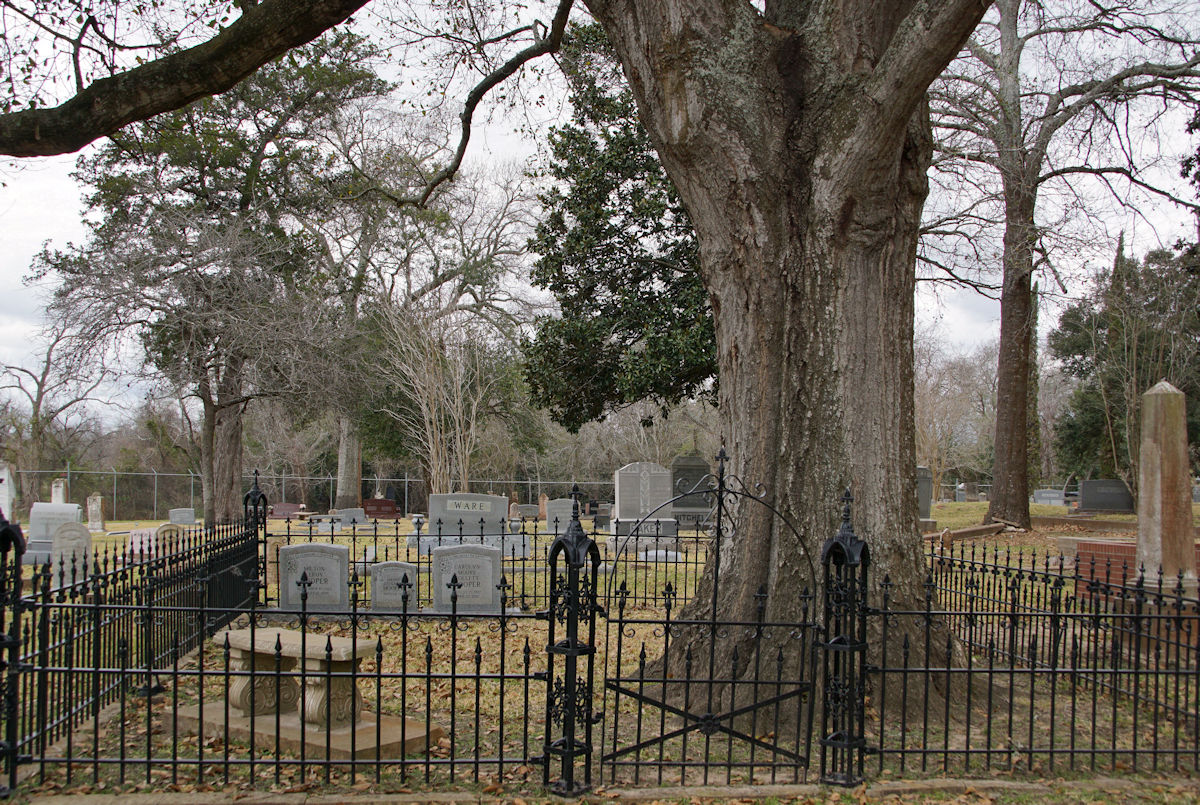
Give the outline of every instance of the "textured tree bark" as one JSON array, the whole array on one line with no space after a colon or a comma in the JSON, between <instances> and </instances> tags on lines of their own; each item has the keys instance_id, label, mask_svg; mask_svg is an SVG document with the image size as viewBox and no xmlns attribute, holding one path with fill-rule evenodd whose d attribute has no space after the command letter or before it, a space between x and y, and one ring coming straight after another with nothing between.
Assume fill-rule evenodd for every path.
<instances>
[{"instance_id":1,"label":"textured tree bark","mask_svg":"<svg viewBox=\"0 0 1200 805\"><path fill-rule=\"evenodd\" d=\"M217 387L218 394L214 417L212 463L213 493L213 519L205 522L218 524L239 522L243 515L242 499L244 494L242 479L243 457L242 444L244 403L242 397L242 374L240 361L230 359L226 363Z\"/></svg>"},{"instance_id":2,"label":"textured tree bark","mask_svg":"<svg viewBox=\"0 0 1200 805\"><path fill-rule=\"evenodd\" d=\"M828 8L798 3L769 4L765 19L748 4L663 2L651 4L592 0L588 5L609 32L638 101L640 113L692 217L701 244L701 267L716 321L722 426L735 475L764 486L768 497L797 527L798 537L755 505L742 506L735 536L722 545L719 580L712 560L697 596L680 615L707 618L714 605L721 620L753 621L759 588L765 589L767 619L795 620L804 588L813 589L820 546L836 529L841 491L849 485L855 493L854 526L870 545L874 580L890 574L898 602L916 601L924 574L917 523L912 415L912 325L916 238L932 145L923 91L974 28L986 5L980 2L912 3L851 2ZM709 632L700 630L673 642L668 664L677 672L687 645L705 652ZM728 668L739 637L731 634L716 645L717 667Z\"/></svg>"},{"instance_id":3,"label":"textured tree bark","mask_svg":"<svg viewBox=\"0 0 1200 805\"><path fill-rule=\"evenodd\" d=\"M349 416L342 416L339 421L339 445L337 483L335 501L335 509L361 507L362 466L361 455L361 441L354 422Z\"/></svg>"},{"instance_id":4,"label":"textured tree bark","mask_svg":"<svg viewBox=\"0 0 1200 805\"><path fill-rule=\"evenodd\" d=\"M1031 342L1033 337L1035 300L1032 291L1032 252L1034 217L1033 203L1014 191L1014 197L1006 206L1000 340L997 375L997 399L993 482L986 522L1000 519L1026 529L1031 525L1028 501L1028 427Z\"/></svg>"}]
</instances>

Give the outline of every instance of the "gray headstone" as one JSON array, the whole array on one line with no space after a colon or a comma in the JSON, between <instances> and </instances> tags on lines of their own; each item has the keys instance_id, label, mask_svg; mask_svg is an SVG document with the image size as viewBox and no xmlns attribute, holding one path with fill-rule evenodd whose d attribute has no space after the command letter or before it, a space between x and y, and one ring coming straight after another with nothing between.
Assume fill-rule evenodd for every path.
<instances>
[{"instance_id":1,"label":"gray headstone","mask_svg":"<svg viewBox=\"0 0 1200 805\"><path fill-rule=\"evenodd\" d=\"M1134 501L1125 481L1116 479L1081 480L1079 487L1078 510L1118 512L1123 513L1134 513Z\"/></svg>"},{"instance_id":2,"label":"gray headstone","mask_svg":"<svg viewBox=\"0 0 1200 805\"><path fill-rule=\"evenodd\" d=\"M1033 501L1036 504L1053 505L1065 505L1065 500L1063 491L1059 489L1038 489L1033 492Z\"/></svg>"},{"instance_id":3,"label":"gray headstone","mask_svg":"<svg viewBox=\"0 0 1200 805\"><path fill-rule=\"evenodd\" d=\"M433 610L439 612L451 612L451 591L447 586L455 576L460 586L457 590L457 613L499 613L501 608L499 585L502 573L502 556L499 548L485 545L459 545L432 549L432 584Z\"/></svg>"},{"instance_id":4,"label":"gray headstone","mask_svg":"<svg viewBox=\"0 0 1200 805\"><path fill-rule=\"evenodd\" d=\"M352 525L356 528L361 528L371 523L364 509L360 507L358 508L344 508L336 510L336 516L339 521L342 529L349 529Z\"/></svg>"},{"instance_id":5,"label":"gray headstone","mask_svg":"<svg viewBox=\"0 0 1200 805\"><path fill-rule=\"evenodd\" d=\"M301 610L301 590L299 583L303 575L307 573L307 612L343 612L349 609L349 550L348 546L319 543L305 543L282 546L279 550L280 585L279 592L280 609Z\"/></svg>"},{"instance_id":6,"label":"gray headstone","mask_svg":"<svg viewBox=\"0 0 1200 805\"><path fill-rule=\"evenodd\" d=\"M919 519L929 519L931 514L933 487L933 480L932 471L927 467L917 466L916 473Z\"/></svg>"},{"instance_id":7,"label":"gray headstone","mask_svg":"<svg viewBox=\"0 0 1200 805\"><path fill-rule=\"evenodd\" d=\"M399 612L404 610L403 593L400 584L406 575L409 586L407 590L408 596L408 612L415 612L417 608L417 566L411 563L395 561L387 561L374 564L370 569L371 584L370 589L370 609Z\"/></svg>"},{"instance_id":8,"label":"gray headstone","mask_svg":"<svg viewBox=\"0 0 1200 805\"><path fill-rule=\"evenodd\" d=\"M59 504L63 504L67 503L67 481L63 478L57 478L52 481L51 499L51 503Z\"/></svg>"},{"instance_id":9,"label":"gray headstone","mask_svg":"<svg viewBox=\"0 0 1200 805\"><path fill-rule=\"evenodd\" d=\"M181 525L194 525L196 522L195 509L190 507L170 509L168 515L168 520L170 524Z\"/></svg>"},{"instance_id":10,"label":"gray headstone","mask_svg":"<svg viewBox=\"0 0 1200 805\"><path fill-rule=\"evenodd\" d=\"M675 458L671 463L672 486L672 496L689 492L701 484L711 471L708 462L703 457L696 455L682 455ZM702 496L697 495L692 497L697 500L701 500ZM707 488L708 484L704 484L702 488ZM685 498L683 502L692 498Z\"/></svg>"},{"instance_id":11,"label":"gray headstone","mask_svg":"<svg viewBox=\"0 0 1200 805\"><path fill-rule=\"evenodd\" d=\"M615 501L613 517L622 520L637 520L652 513L653 518L664 519L672 517L671 505L662 505L673 497L671 472L660 465L650 462L635 462L620 468L614 475Z\"/></svg>"},{"instance_id":12,"label":"gray headstone","mask_svg":"<svg viewBox=\"0 0 1200 805\"><path fill-rule=\"evenodd\" d=\"M608 528L612 514L612 503L605 503L599 503L595 508L593 519L595 528Z\"/></svg>"},{"instance_id":13,"label":"gray headstone","mask_svg":"<svg viewBox=\"0 0 1200 805\"><path fill-rule=\"evenodd\" d=\"M104 514L103 497L97 493L92 495L87 498L87 526L89 531L100 532L105 531L105 523Z\"/></svg>"},{"instance_id":14,"label":"gray headstone","mask_svg":"<svg viewBox=\"0 0 1200 805\"><path fill-rule=\"evenodd\" d=\"M432 536L442 535L443 544L451 537L464 537L466 542L475 541L482 535L503 534L507 529L508 500L504 496L469 493L429 494L429 508L428 533Z\"/></svg>"},{"instance_id":15,"label":"gray headstone","mask_svg":"<svg viewBox=\"0 0 1200 805\"><path fill-rule=\"evenodd\" d=\"M533 520L537 518L539 509L538 504L518 504L518 508L519 516L523 519Z\"/></svg>"},{"instance_id":16,"label":"gray headstone","mask_svg":"<svg viewBox=\"0 0 1200 805\"><path fill-rule=\"evenodd\" d=\"M23 559L25 563L43 563L49 560L52 549L53 536L58 527L66 523L82 523L82 511L79 504L35 502L31 508L28 530L26 534L27 542L27 549Z\"/></svg>"},{"instance_id":17,"label":"gray headstone","mask_svg":"<svg viewBox=\"0 0 1200 805\"><path fill-rule=\"evenodd\" d=\"M575 500L568 498L550 499L546 504L547 528L553 532L557 519L557 533L564 533L571 519Z\"/></svg>"},{"instance_id":18,"label":"gray headstone","mask_svg":"<svg viewBox=\"0 0 1200 805\"><path fill-rule=\"evenodd\" d=\"M52 538L51 560L53 573L57 576L60 566L67 570L68 580L73 561L76 567L87 568L92 552L92 539L90 530L83 523L67 522L58 526Z\"/></svg>"}]
</instances>

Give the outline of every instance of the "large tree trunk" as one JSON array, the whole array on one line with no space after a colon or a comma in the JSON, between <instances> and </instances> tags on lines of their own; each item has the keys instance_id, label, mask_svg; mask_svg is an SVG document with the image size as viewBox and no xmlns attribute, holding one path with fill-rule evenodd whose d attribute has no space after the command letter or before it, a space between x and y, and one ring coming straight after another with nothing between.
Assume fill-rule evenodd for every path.
<instances>
[{"instance_id":1,"label":"large tree trunk","mask_svg":"<svg viewBox=\"0 0 1200 805\"><path fill-rule=\"evenodd\" d=\"M915 601L924 575L918 534L912 413L912 336L916 238L932 144L922 85L887 122L873 117L877 107L857 94L913 4L861 2L838 9L775 11L767 24L745 3L673 3L589 2L621 57L649 132L692 217L699 238L702 270L716 322L722 428L735 475L765 486L768 497L797 526L798 537L754 505L743 507L735 536L721 547L719 579L714 561L683 617L707 617L714 606L721 620L753 621L760 585L766 589L767 619L798 619L803 589L813 589L820 546L836 531L840 494L848 485L855 492L854 527L870 544L873 579L891 575L896 601ZM939 52L944 66L983 12L976 3ZM710 633L699 632L673 642L673 664ZM739 638L732 635L717 644L717 667L726 669ZM940 66L920 64L931 81Z\"/></svg>"},{"instance_id":2,"label":"large tree trunk","mask_svg":"<svg viewBox=\"0 0 1200 805\"><path fill-rule=\"evenodd\" d=\"M337 484L335 502L335 509L356 508L362 505L361 492L362 480L361 442L355 423L349 416L344 415L339 418L339 442Z\"/></svg>"},{"instance_id":3,"label":"large tree trunk","mask_svg":"<svg viewBox=\"0 0 1200 805\"><path fill-rule=\"evenodd\" d=\"M1006 204L1006 228L1004 238L1003 279L1001 302L1001 326L997 373L997 397L992 490L986 522L1001 520L1026 529L1030 528L1028 469L1028 435L1030 402L1031 340L1034 336L1034 298L1032 290L1033 201L1017 187L1005 192L1011 198Z\"/></svg>"}]
</instances>

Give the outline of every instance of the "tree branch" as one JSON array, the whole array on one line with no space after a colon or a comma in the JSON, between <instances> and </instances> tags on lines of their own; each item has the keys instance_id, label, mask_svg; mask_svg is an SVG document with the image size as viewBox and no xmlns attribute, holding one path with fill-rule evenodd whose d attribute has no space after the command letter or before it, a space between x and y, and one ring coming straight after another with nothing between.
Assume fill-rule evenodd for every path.
<instances>
[{"instance_id":1,"label":"tree branch","mask_svg":"<svg viewBox=\"0 0 1200 805\"><path fill-rule=\"evenodd\" d=\"M308 42L343 21L368 0L267 0L246 10L240 18L207 42L96 81L60 106L44 109L32 109L0 115L0 153L18 157L45 156L72 152L135 121L179 108L193 101L229 89L270 60L292 48Z\"/></svg>"}]
</instances>

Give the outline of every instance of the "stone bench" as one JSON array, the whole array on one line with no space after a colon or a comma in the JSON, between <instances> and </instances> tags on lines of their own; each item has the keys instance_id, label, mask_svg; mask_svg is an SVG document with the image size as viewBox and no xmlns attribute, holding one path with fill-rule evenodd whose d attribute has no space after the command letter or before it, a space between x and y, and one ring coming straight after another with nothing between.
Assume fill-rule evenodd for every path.
<instances>
[{"instance_id":1,"label":"stone bench","mask_svg":"<svg viewBox=\"0 0 1200 805\"><path fill-rule=\"evenodd\" d=\"M304 673L303 721L314 726L335 728L350 725L354 714L363 714L365 706L352 674L357 674L362 659L374 655L375 643L369 640L353 641L348 638L277 628L249 628L218 633L214 638L220 648L228 644L232 670L255 671L255 676L237 674L230 685L228 699L230 706L243 715L250 715L252 704L255 715L291 712L300 709L299 679L292 672L301 662ZM277 661L280 675L275 675Z\"/></svg>"}]
</instances>

